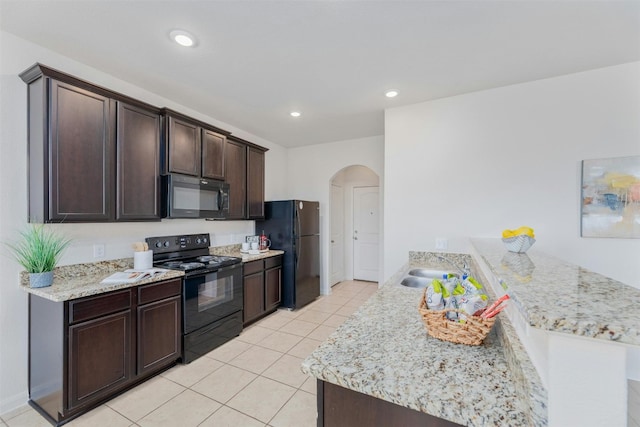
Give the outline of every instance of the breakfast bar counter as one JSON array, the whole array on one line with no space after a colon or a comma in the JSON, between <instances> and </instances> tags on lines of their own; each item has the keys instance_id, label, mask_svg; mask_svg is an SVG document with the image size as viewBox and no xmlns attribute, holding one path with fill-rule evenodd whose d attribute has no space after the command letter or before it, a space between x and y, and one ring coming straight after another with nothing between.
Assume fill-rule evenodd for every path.
<instances>
[{"instance_id":1,"label":"breakfast bar counter","mask_svg":"<svg viewBox=\"0 0 640 427\"><path fill-rule=\"evenodd\" d=\"M640 290L615 280L532 249L526 253L513 253L506 250L500 239L470 239L478 257L484 261L501 288L508 293L529 326L542 330L600 340L612 341L636 346L640 345L640 309Z\"/></svg>"}]
</instances>

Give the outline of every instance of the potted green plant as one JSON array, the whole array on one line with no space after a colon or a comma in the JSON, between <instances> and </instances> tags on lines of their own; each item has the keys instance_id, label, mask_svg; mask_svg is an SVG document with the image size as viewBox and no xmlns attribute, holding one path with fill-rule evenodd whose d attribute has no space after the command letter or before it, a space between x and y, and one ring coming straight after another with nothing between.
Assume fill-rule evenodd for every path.
<instances>
[{"instance_id":1,"label":"potted green plant","mask_svg":"<svg viewBox=\"0 0 640 427\"><path fill-rule=\"evenodd\" d=\"M20 232L22 239L14 244L6 244L11 250L15 259L19 262L29 274L31 287L43 287L50 286L53 282L53 271L58 262L63 251L69 245L70 240L50 230L45 229L44 225L38 224L36 225L31 225L24 231Z\"/></svg>"}]
</instances>

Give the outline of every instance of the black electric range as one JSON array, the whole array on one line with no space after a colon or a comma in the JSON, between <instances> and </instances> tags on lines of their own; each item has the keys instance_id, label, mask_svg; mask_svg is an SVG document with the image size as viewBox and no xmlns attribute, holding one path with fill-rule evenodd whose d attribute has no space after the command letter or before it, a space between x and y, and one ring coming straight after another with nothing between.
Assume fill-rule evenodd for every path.
<instances>
[{"instance_id":1,"label":"black electric range","mask_svg":"<svg viewBox=\"0 0 640 427\"><path fill-rule=\"evenodd\" d=\"M170 236L153 237L145 239L149 246L154 251L153 258L155 267L185 271L182 298L183 363L188 363L240 334L242 327L243 293L242 284L242 258L209 254L210 234L195 234Z\"/></svg>"}]
</instances>

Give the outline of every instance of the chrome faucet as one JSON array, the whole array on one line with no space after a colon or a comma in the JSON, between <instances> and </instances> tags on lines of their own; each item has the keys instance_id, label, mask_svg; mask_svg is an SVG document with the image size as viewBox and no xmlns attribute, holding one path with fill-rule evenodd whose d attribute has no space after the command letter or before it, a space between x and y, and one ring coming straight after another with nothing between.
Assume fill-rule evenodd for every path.
<instances>
[{"instance_id":1,"label":"chrome faucet","mask_svg":"<svg viewBox=\"0 0 640 427\"><path fill-rule=\"evenodd\" d=\"M441 255L436 255L436 257L442 261L443 261L449 264L454 267L464 276L469 276L470 274L470 270L469 266L465 263L464 263L462 268L447 258Z\"/></svg>"}]
</instances>

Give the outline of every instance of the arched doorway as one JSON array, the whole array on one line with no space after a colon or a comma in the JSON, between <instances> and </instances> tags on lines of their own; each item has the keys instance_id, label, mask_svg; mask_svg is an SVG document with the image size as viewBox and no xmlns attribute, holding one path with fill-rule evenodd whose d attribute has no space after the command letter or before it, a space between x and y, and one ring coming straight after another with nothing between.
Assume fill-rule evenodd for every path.
<instances>
[{"instance_id":1,"label":"arched doorway","mask_svg":"<svg viewBox=\"0 0 640 427\"><path fill-rule=\"evenodd\" d=\"M333 176L330 181L330 208L329 231L330 235L329 262L329 285L332 286L344 280L362 280L377 281L379 274L379 239L382 223L381 219L382 205L379 191L380 181L379 176L368 167L360 165L352 165L342 169Z\"/></svg>"}]
</instances>

